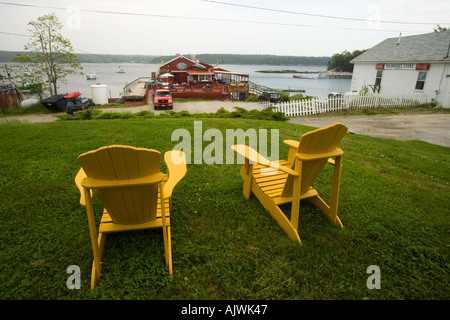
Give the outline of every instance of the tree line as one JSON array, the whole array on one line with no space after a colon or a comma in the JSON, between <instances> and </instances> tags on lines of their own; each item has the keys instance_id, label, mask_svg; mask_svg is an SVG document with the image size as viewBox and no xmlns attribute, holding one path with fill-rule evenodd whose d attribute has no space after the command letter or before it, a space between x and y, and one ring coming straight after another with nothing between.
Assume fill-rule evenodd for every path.
<instances>
[{"instance_id":1,"label":"tree line","mask_svg":"<svg viewBox=\"0 0 450 320\"><path fill-rule=\"evenodd\" d=\"M227 64L250 65L311 65L326 66L330 60L330 57L289 56L266 55L236 54L185 54L185 56L191 59L197 59L202 62L210 64ZM168 61L176 57L168 55L161 56L145 55L124 55L76 53L80 63L137 63L160 64ZM19 54L24 55L31 55L27 52L5 51L0 51L0 62L12 62L15 57Z\"/></svg>"},{"instance_id":2,"label":"tree line","mask_svg":"<svg viewBox=\"0 0 450 320\"><path fill-rule=\"evenodd\" d=\"M338 72L353 72L353 68L354 66L350 61L366 51L367 50L356 50L352 52L346 51L341 52L343 53L337 53L332 56L328 64L328 70L333 70L333 69Z\"/></svg>"}]
</instances>

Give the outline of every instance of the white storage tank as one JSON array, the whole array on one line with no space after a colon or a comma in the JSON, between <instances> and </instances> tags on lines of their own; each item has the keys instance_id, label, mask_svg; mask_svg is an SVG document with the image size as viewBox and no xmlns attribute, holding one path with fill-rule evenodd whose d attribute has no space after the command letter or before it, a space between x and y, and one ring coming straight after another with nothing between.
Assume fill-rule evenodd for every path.
<instances>
[{"instance_id":1,"label":"white storage tank","mask_svg":"<svg viewBox=\"0 0 450 320\"><path fill-rule=\"evenodd\" d=\"M97 84L95 85L91 85L92 98L94 103L99 105L108 103L107 86L106 84Z\"/></svg>"},{"instance_id":2,"label":"white storage tank","mask_svg":"<svg viewBox=\"0 0 450 320\"><path fill-rule=\"evenodd\" d=\"M32 107L38 104L41 101L38 99L25 99L27 100L23 100L20 104L21 107L25 109L28 108Z\"/></svg>"}]
</instances>

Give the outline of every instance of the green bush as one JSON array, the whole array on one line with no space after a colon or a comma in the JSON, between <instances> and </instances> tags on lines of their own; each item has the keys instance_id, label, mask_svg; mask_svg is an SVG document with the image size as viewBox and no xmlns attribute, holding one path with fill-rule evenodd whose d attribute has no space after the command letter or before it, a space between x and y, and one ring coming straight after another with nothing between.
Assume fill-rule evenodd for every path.
<instances>
[{"instance_id":1,"label":"green bush","mask_svg":"<svg viewBox=\"0 0 450 320\"><path fill-rule=\"evenodd\" d=\"M152 112L145 110L137 113L136 112L136 116L141 117L147 118L151 118L155 117L155 114Z\"/></svg>"},{"instance_id":2,"label":"green bush","mask_svg":"<svg viewBox=\"0 0 450 320\"><path fill-rule=\"evenodd\" d=\"M290 101L290 98L289 93L283 92L285 91L280 91L281 97L281 102L286 102Z\"/></svg>"},{"instance_id":3,"label":"green bush","mask_svg":"<svg viewBox=\"0 0 450 320\"><path fill-rule=\"evenodd\" d=\"M259 96L257 95L250 95L247 99L246 101L249 102L258 102Z\"/></svg>"},{"instance_id":4,"label":"green bush","mask_svg":"<svg viewBox=\"0 0 450 320\"><path fill-rule=\"evenodd\" d=\"M231 112L221 108L215 113L196 113L192 114L187 111L176 112L171 110L166 111L157 115L149 111L142 111L137 113L123 112L103 112L97 109L92 110L80 111L72 115L64 114L66 115L57 115L62 120L80 120L103 119L125 119L146 118L150 119L155 118L184 118L188 117L201 118L238 118L263 120L286 121L290 119L281 112L275 112L273 107L266 108L260 111L255 109L249 111L241 107L234 107L235 110Z\"/></svg>"},{"instance_id":5,"label":"green bush","mask_svg":"<svg viewBox=\"0 0 450 320\"><path fill-rule=\"evenodd\" d=\"M311 96L305 96L302 94L297 94L290 97L291 102L293 100L297 100L312 99L315 97Z\"/></svg>"}]
</instances>

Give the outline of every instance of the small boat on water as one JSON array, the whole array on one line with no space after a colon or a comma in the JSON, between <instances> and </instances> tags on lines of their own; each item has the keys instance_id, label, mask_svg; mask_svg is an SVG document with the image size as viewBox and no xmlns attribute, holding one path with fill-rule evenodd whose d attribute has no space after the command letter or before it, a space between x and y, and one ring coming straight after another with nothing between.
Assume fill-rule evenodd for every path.
<instances>
[{"instance_id":1,"label":"small boat on water","mask_svg":"<svg viewBox=\"0 0 450 320\"><path fill-rule=\"evenodd\" d=\"M302 75L293 75L293 78L304 79L313 79L313 77L306 77Z\"/></svg>"},{"instance_id":2,"label":"small boat on water","mask_svg":"<svg viewBox=\"0 0 450 320\"><path fill-rule=\"evenodd\" d=\"M95 72L91 71L87 73L86 76L87 80L95 80L97 79L96 74Z\"/></svg>"},{"instance_id":3,"label":"small boat on water","mask_svg":"<svg viewBox=\"0 0 450 320\"><path fill-rule=\"evenodd\" d=\"M115 73L125 73L125 69L120 67L119 65L119 70Z\"/></svg>"}]
</instances>

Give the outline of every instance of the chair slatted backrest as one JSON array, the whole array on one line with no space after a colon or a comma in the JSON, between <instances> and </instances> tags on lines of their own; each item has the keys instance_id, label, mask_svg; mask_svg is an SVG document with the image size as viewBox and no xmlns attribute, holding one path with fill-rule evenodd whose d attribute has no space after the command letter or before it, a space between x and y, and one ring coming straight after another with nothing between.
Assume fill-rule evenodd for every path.
<instances>
[{"instance_id":1,"label":"chair slatted backrest","mask_svg":"<svg viewBox=\"0 0 450 320\"><path fill-rule=\"evenodd\" d=\"M84 170L88 178L113 181L119 181L142 178L148 176L160 173L160 161L161 155L159 151L141 148L135 148L127 146L109 146L82 154L78 158L79 163ZM95 190L114 223L127 225L144 223L154 220L156 216L158 196L158 183L139 186L134 186L95 188Z\"/></svg>"},{"instance_id":2,"label":"chair slatted backrest","mask_svg":"<svg viewBox=\"0 0 450 320\"><path fill-rule=\"evenodd\" d=\"M316 154L323 154L335 151L338 147L343 138L347 132L348 129L345 125L338 123L325 127L307 133L302 136L298 147L297 154L313 155ZM327 158L317 160L307 161L302 162L301 190L301 194L306 193L314 181L317 177L328 160L328 158ZM292 196L293 184L293 177L289 175L283 192L283 196ZM295 160L292 165L292 169L295 170Z\"/></svg>"}]
</instances>

